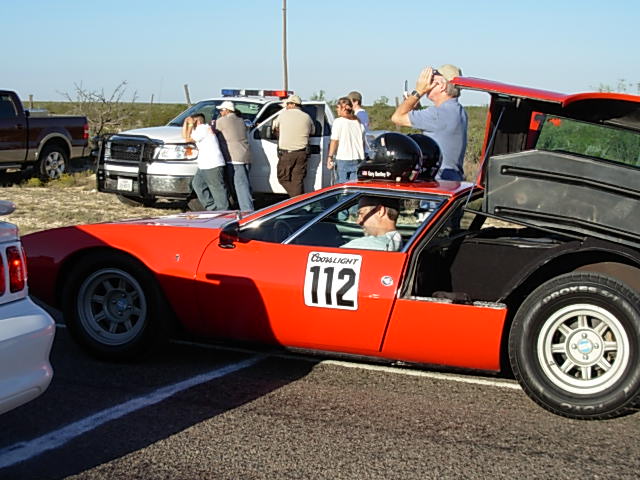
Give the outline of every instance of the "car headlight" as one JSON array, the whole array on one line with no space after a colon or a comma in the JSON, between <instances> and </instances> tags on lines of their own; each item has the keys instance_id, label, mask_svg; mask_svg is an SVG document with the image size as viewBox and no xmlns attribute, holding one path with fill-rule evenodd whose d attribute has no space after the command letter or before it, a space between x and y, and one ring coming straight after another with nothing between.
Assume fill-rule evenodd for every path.
<instances>
[{"instance_id":1,"label":"car headlight","mask_svg":"<svg viewBox=\"0 0 640 480\"><path fill-rule=\"evenodd\" d=\"M193 144L166 144L155 148L154 155L154 159L163 160L192 160L197 158L198 154L197 147Z\"/></svg>"}]
</instances>

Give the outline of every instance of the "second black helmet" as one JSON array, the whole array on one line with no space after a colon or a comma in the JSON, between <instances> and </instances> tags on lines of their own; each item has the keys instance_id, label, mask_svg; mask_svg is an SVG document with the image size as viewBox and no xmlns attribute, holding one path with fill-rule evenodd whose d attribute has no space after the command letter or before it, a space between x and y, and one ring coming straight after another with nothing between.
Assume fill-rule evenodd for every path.
<instances>
[{"instance_id":1,"label":"second black helmet","mask_svg":"<svg viewBox=\"0 0 640 480\"><path fill-rule=\"evenodd\" d=\"M358 179L373 179L397 182L415 180L422 169L422 153L419 145L407 135L395 132L388 132L377 136L370 145L370 157L362 162L358 169Z\"/></svg>"},{"instance_id":2,"label":"second black helmet","mask_svg":"<svg viewBox=\"0 0 640 480\"><path fill-rule=\"evenodd\" d=\"M433 180L441 167L442 161L442 154L437 142L430 137L422 134L408 134L419 146L422 153L422 160L421 171L418 175L418 179L425 180Z\"/></svg>"}]
</instances>

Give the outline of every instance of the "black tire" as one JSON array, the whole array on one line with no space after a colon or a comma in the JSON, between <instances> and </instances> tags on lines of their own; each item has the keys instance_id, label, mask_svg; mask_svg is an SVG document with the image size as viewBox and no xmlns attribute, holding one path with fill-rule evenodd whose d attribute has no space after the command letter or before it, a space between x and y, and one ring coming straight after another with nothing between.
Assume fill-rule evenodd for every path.
<instances>
[{"instance_id":1,"label":"black tire","mask_svg":"<svg viewBox=\"0 0 640 480\"><path fill-rule=\"evenodd\" d=\"M71 334L78 343L94 356L108 360L125 360L137 357L150 351L168 340L171 323L171 310L155 278L150 271L136 260L116 252L99 254L99 258L84 259L70 272L64 288L62 305L65 322Z\"/></svg>"},{"instance_id":2,"label":"black tire","mask_svg":"<svg viewBox=\"0 0 640 480\"><path fill-rule=\"evenodd\" d=\"M46 181L59 178L65 173L67 173L69 166L69 158L64 148L58 145L46 145L41 151L38 157L37 172L39 178Z\"/></svg>"},{"instance_id":3,"label":"black tire","mask_svg":"<svg viewBox=\"0 0 640 480\"><path fill-rule=\"evenodd\" d=\"M590 273L569 273L548 281L539 287L526 299L518 310L511 328L509 338L509 359L515 376L524 390L534 401L553 413L571 418L588 420L607 419L633 413L640 404L640 295L619 281L605 275Z\"/></svg>"},{"instance_id":4,"label":"black tire","mask_svg":"<svg viewBox=\"0 0 640 480\"><path fill-rule=\"evenodd\" d=\"M124 204L129 206L138 207L154 207L156 204L156 200L153 198L149 199L145 199L141 197L132 196L120 194L117 194L117 198Z\"/></svg>"}]
</instances>

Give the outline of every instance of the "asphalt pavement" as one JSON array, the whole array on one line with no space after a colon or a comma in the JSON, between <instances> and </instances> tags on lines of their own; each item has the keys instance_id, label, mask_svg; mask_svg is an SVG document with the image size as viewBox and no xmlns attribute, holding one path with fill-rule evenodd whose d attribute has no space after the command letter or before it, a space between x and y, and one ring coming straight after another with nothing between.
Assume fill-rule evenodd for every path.
<instances>
[{"instance_id":1,"label":"asphalt pavement","mask_svg":"<svg viewBox=\"0 0 640 480\"><path fill-rule=\"evenodd\" d=\"M0 478L7 479L398 479L463 478L638 478L640 451L636 444L640 425L640 414L603 422L575 421L556 416L535 405L512 380L390 367L293 354L275 355L266 352L221 349L207 345L178 342L150 357L134 363L107 363L89 357L71 341L65 328L58 328L53 351L54 379L48 391L38 399L0 417Z\"/></svg>"}]
</instances>

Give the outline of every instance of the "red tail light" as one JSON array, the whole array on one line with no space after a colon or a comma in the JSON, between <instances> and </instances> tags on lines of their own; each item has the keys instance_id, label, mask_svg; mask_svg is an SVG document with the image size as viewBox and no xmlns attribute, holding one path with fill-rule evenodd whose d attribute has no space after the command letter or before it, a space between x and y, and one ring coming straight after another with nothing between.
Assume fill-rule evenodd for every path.
<instances>
[{"instance_id":1,"label":"red tail light","mask_svg":"<svg viewBox=\"0 0 640 480\"><path fill-rule=\"evenodd\" d=\"M83 139L89 139L89 124L87 123L85 123L83 127Z\"/></svg>"},{"instance_id":2,"label":"red tail light","mask_svg":"<svg viewBox=\"0 0 640 480\"><path fill-rule=\"evenodd\" d=\"M11 246L6 248L8 267L9 265L9 280L10 292L13 293L23 290L25 288L26 278L26 266L24 263L23 256L19 248L15 246Z\"/></svg>"}]
</instances>

